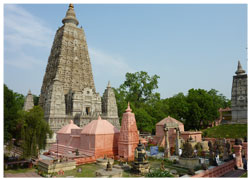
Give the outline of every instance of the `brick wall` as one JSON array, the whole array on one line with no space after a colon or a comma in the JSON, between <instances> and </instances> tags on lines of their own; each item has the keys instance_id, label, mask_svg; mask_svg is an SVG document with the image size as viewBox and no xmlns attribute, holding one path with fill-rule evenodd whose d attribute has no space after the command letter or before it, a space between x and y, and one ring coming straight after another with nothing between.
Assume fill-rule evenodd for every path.
<instances>
[{"instance_id":1,"label":"brick wall","mask_svg":"<svg viewBox=\"0 0 250 180\"><path fill-rule=\"evenodd\" d=\"M234 170L235 162L235 160L231 160L231 161L225 163L219 166L217 166L211 169L205 170L202 172L191 177L198 177L196 178L207 177L220 177L230 171Z\"/></svg>"}]
</instances>

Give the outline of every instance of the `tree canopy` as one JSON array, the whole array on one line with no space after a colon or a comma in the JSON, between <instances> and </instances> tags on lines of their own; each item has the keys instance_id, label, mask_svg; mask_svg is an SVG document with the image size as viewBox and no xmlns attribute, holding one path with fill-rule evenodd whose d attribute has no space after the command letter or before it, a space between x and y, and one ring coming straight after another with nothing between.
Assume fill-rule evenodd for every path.
<instances>
[{"instance_id":1,"label":"tree canopy","mask_svg":"<svg viewBox=\"0 0 250 180\"><path fill-rule=\"evenodd\" d=\"M27 157L32 156L37 156L38 150L45 149L47 136L48 134L51 138L52 133L47 122L44 120L44 116L43 109L39 106L34 106L31 110L27 112L23 111L20 115L18 121L18 123L21 127L21 133L22 145L24 152L23 156Z\"/></svg>"},{"instance_id":2,"label":"tree canopy","mask_svg":"<svg viewBox=\"0 0 250 180\"><path fill-rule=\"evenodd\" d=\"M14 138L16 144L21 145L23 148L24 156L27 157L37 155L38 150L45 148L47 135L51 135L52 133L47 123L44 119L43 109L39 106L35 106L27 112L23 110L24 100L25 102L25 97L21 94L16 93L11 90L4 84L4 143L10 142Z\"/></svg>"},{"instance_id":3,"label":"tree canopy","mask_svg":"<svg viewBox=\"0 0 250 180\"><path fill-rule=\"evenodd\" d=\"M127 102L130 102L132 110L135 114L138 129L143 132L155 132L155 124L164 118L168 115L178 120L183 122L186 130L190 130L201 129L208 127L212 123L219 117L219 108L225 108L231 106L230 101L226 97L221 94L218 94L218 91L214 89L208 91L203 89L190 89L187 95L182 94L184 93L179 93L170 98L162 99L161 100L160 95L156 90L158 87L158 80L160 77L156 75L149 76L147 72L142 71L134 73L127 73L126 78L123 84L121 84L119 88L115 89L116 98L118 107L118 112L120 119L122 115L127 107Z\"/></svg>"},{"instance_id":4,"label":"tree canopy","mask_svg":"<svg viewBox=\"0 0 250 180\"><path fill-rule=\"evenodd\" d=\"M16 130L17 127L18 111L21 111L24 104L24 96L21 94L16 93L11 90L4 84L4 141L5 143L9 141L13 138L17 139L18 138Z\"/></svg>"}]
</instances>

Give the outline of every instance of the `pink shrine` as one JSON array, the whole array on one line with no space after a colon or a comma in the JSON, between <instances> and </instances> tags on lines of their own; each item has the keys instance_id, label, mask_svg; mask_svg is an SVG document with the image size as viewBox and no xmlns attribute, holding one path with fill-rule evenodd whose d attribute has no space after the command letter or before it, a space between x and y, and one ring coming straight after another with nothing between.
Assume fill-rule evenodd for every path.
<instances>
[{"instance_id":1,"label":"pink shrine","mask_svg":"<svg viewBox=\"0 0 250 180\"><path fill-rule=\"evenodd\" d=\"M120 131L108 121L102 119L99 115L98 120L93 120L88 124L82 128L80 128L76 125L75 125L71 119L69 124L61 128L57 133L57 143L52 144L49 151L53 154L56 154L62 156L76 158L79 164L87 162L84 159L91 157L91 161L95 161L97 158L101 158L105 156L111 157L124 158L124 160L129 161L134 160L134 151L139 141L139 137L134 113L132 113L129 104L126 112L123 114L121 130ZM79 152L79 156L74 155L77 150ZM83 156L82 160L78 159Z\"/></svg>"},{"instance_id":2,"label":"pink shrine","mask_svg":"<svg viewBox=\"0 0 250 180\"><path fill-rule=\"evenodd\" d=\"M123 115L121 128L120 130L120 134L118 142L118 153L119 157L123 158L127 161L133 161L134 159L134 152L139 142L139 136L136 123L135 116L131 109L130 110L130 106L128 103L128 107Z\"/></svg>"},{"instance_id":3,"label":"pink shrine","mask_svg":"<svg viewBox=\"0 0 250 180\"><path fill-rule=\"evenodd\" d=\"M159 146L165 147L165 142L166 142L165 138L164 125L166 124L170 127L168 131L168 139L170 148L175 146L177 136L176 129L177 128L179 129L180 137L181 138L186 141L187 140L191 137L194 141L199 142L203 141L201 137L202 133L201 131L184 131L184 124L177 120L169 116L168 116L156 124L156 134L154 138L153 142ZM174 127L176 128L173 128Z\"/></svg>"}]
</instances>

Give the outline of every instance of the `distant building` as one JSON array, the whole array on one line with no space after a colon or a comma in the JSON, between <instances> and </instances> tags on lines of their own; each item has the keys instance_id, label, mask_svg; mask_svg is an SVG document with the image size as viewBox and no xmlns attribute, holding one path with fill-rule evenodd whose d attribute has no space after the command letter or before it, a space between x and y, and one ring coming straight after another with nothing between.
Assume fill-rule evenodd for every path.
<instances>
[{"instance_id":1,"label":"distant building","mask_svg":"<svg viewBox=\"0 0 250 180\"><path fill-rule=\"evenodd\" d=\"M232 117L231 124L246 124L247 122L247 102L248 104L247 97L247 74L245 74L245 70L243 70L241 65L239 60L238 63L238 67L236 72L234 73L237 75L233 76L232 92L231 99L231 103Z\"/></svg>"},{"instance_id":2,"label":"distant building","mask_svg":"<svg viewBox=\"0 0 250 180\"><path fill-rule=\"evenodd\" d=\"M29 90L25 100L23 109L24 111L28 111L34 107L33 96L30 90Z\"/></svg>"}]
</instances>

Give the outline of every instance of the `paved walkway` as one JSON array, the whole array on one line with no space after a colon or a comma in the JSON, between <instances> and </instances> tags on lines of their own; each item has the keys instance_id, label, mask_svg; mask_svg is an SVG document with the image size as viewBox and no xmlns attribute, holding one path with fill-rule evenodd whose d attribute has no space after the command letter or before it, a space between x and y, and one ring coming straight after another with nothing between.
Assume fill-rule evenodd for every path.
<instances>
[{"instance_id":1,"label":"paved walkway","mask_svg":"<svg viewBox=\"0 0 250 180\"><path fill-rule=\"evenodd\" d=\"M14 178L23 177L31 177L36 178L40 177L40 178L42 177L37 174L38 173L32 172L28 172L26 173L12 173L14 174L8 173L4 174L4 177L12 177L10 178L14 177L12 178L16 177Z\"/></svg>"},{"instance_id":2,"label":"paved walkway","mask_svg":"<svg viewBox=\"0 0 250 180\"><path fill-rule=\"evenodd\" d=\"M222 177L239 177L245 173L247 171L239 169L237 170L231 171L223 175Z\"/></svg>"}]
</instances>

